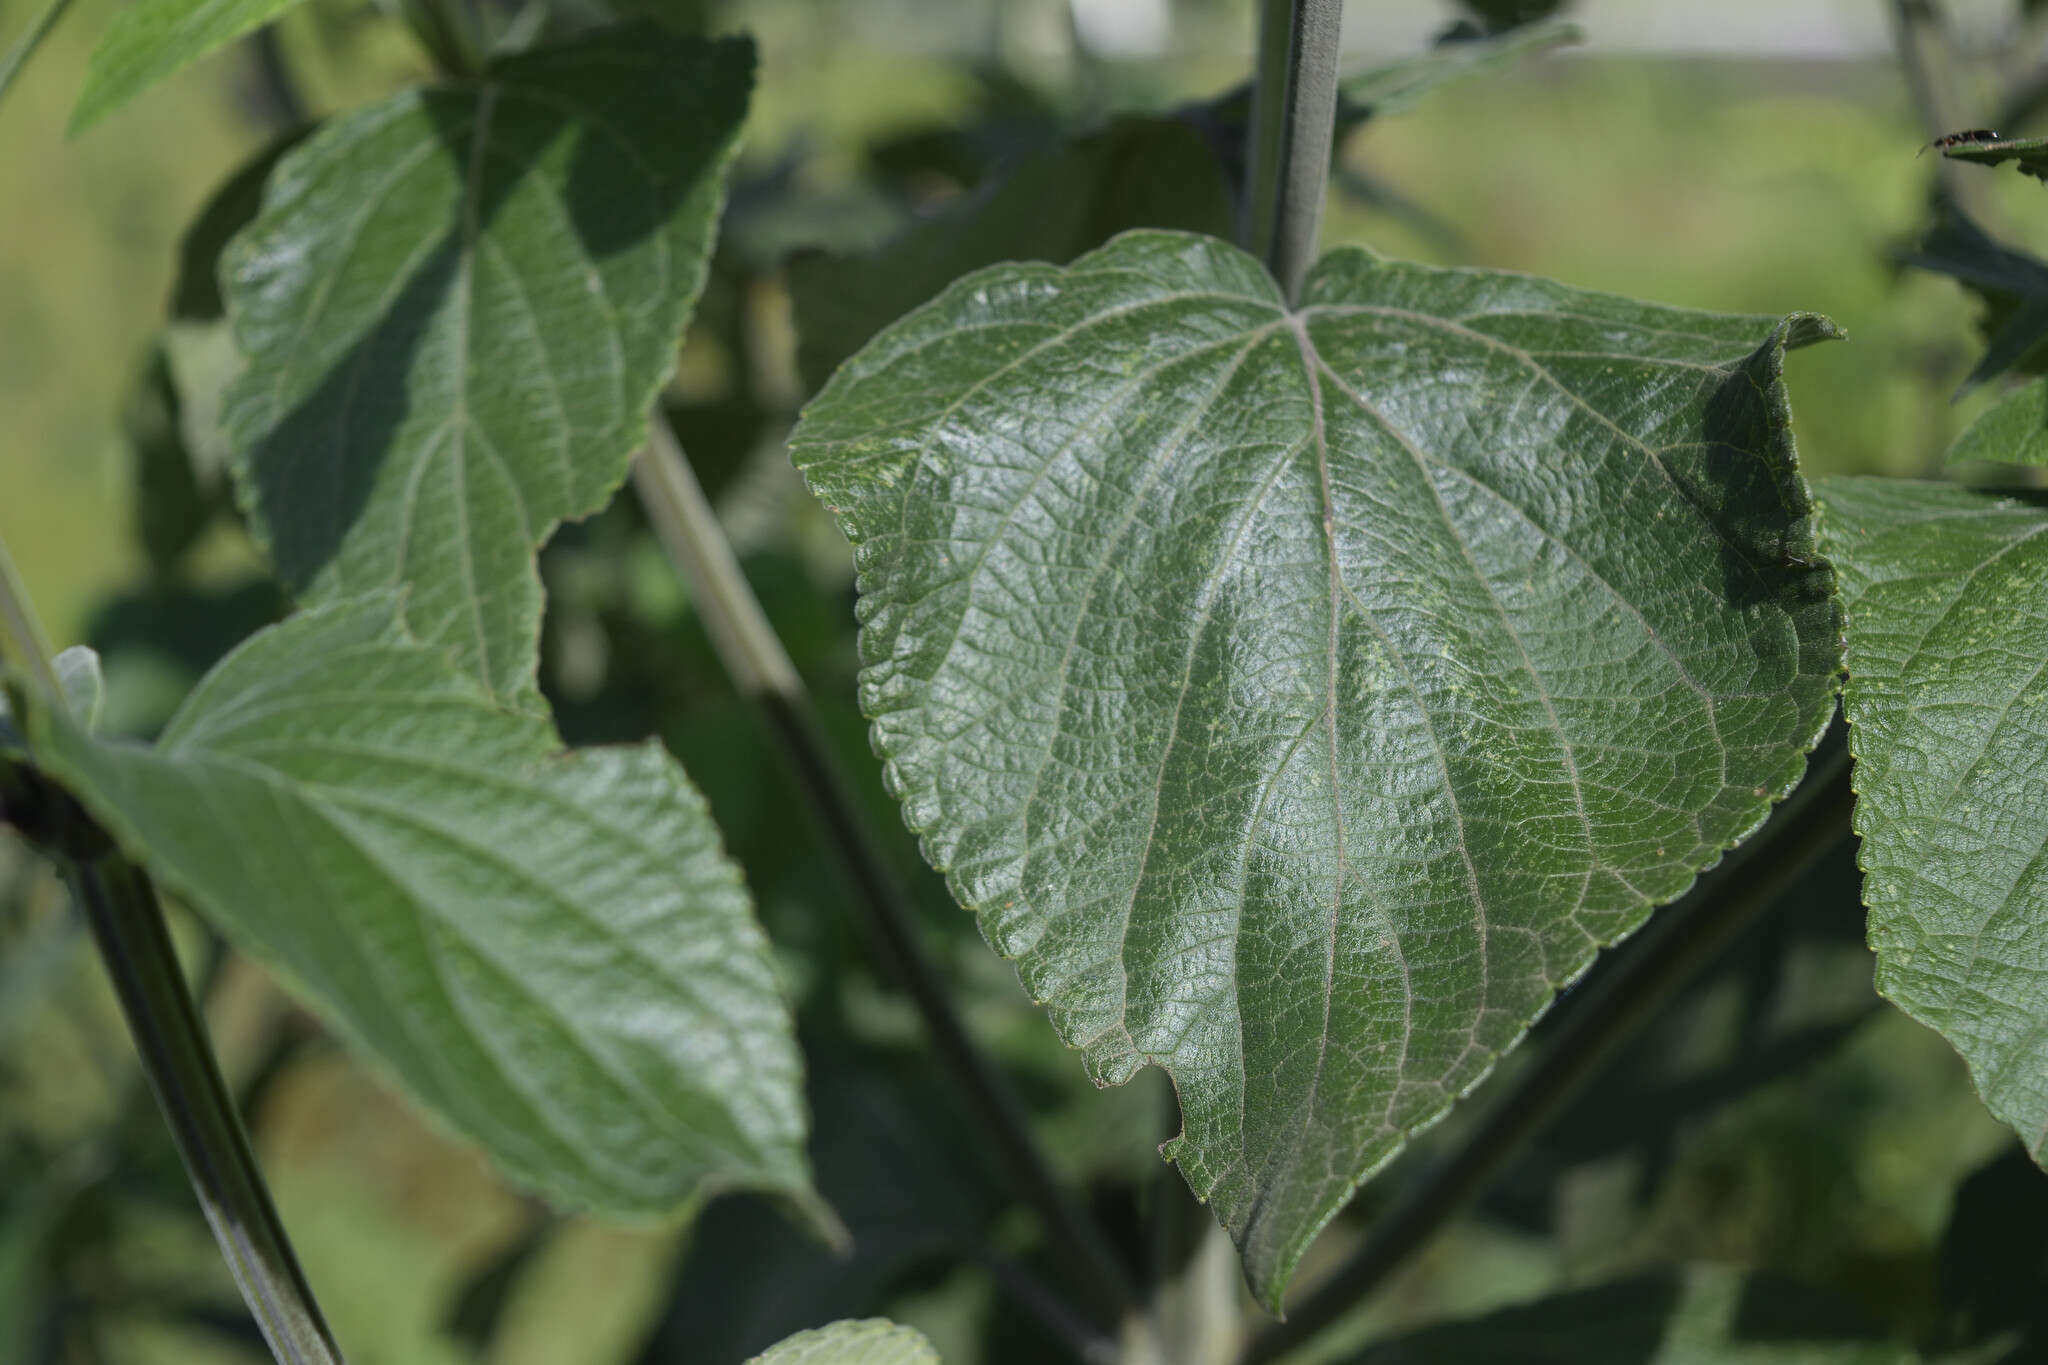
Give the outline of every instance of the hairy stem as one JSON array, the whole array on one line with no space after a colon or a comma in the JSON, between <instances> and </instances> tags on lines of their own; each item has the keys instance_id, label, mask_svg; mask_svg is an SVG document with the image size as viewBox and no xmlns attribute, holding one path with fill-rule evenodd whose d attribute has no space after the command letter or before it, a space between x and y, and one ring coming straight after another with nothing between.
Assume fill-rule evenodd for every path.
<instances>
[{"instance_id":1,"label":"hairy stem","mask_svg":"<svg viewBox=\"0 0 2048 1365\"><path fill-rule=\"evenodd\" d=\"M1262 1365L1298 1348L1349 1313L1482 1192L1507 1163L1577 1099L1645 1025L1765 911L1783 903L1813 867L1850 841L1849 757L1840 725L1815 753L1806 777L1761 833L1737 850L1596 969L1586 985L1561 1003L1544 1050L1520 1071L1461 1146L1408 1190L1370 1227L1360 1248L1328 1275L1288 1317L1252 1340L1240 1365Z\"/></svg>"},{"instance_id":2,"label":"hairy stem","mask_svg":"<svg viewBox=\"0 0 2048 1365\"><path fill-rule=\"evenodd\" d=\"M1313 260L1328 182L1338 88L1338 54L1342 0L1260 0L1257 71L1252 96L1247 187L1241 236L1246 247L1263 260L1290 302Z\"/></svg>"},{"instance_id":3,"label":"hairy stem","mask_svg":"<svg viewBox=\"0 0 2048 1365\"><path fill-rule=\"evenodd\" d=\"M1032 1135L1027 1113L1001 1074L970 1036L915 928L915 911L830 748L800 677L752 591L667 420L658 407L652 415L650 445L635 462L633 476L639 499L675 567L684 575L714 646L738 690L757 703L851 886L877 955L919 1010L953 1086L1019 1186L1019 1194L1040 1213L1051 1235L1071 1257L1074 1276L1119 1317L1135 1302L1127 1274L1102 1234L1072 1199Z\"/></svg>"}]
</instances>

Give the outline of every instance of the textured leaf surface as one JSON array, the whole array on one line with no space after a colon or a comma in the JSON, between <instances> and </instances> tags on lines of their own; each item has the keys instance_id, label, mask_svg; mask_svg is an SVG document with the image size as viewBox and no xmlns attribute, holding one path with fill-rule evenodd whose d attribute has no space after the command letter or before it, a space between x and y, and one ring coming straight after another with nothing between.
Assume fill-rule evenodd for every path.
<instances>
[{"instance_id":1,"label":"textured leaf surface","mask_svg":"<svg viewBox=\"0 0 2048 1365\"><path fill-rule=\"evenodd\" d=\"M83 131L163 78L293 8L300 0L138 0L117 12L91 58L84 89L71 119L71 132Z\"/></svg>"},{"instance_id":2,"label":"textured leaf surface","mask_svg":"<svg viewBox=\"0 0 2048 1365\"><path fill-rule=\"evenodd\" d=\"M655 1213L731 1186L806 1191L799 1057L763 936L700 796L657 746L560 753L547 723L495 707L475 683L403 633L389 598L309 612L255 635L202 682L153 748L92 738L66 717L37 714L30 735L38 764L75 793L132 855L255 956L273 964L424 1102L525 1182L574 1205L621 1213Z\"/></svg>"},{"instance_id":3,"label":"textured leaf surface","mask_svg":"<svg viewBox=\"0 0 2048 1365\"><path fill-rule=\"evenodd\" d=\"M862 589L862 697L890 778L929 857L1103 1083L1155 1062L1174 1075L1186 1126L1168 1151L1238 1239L1257 1293L1274 1304L1300 1252L1362 1179L1485 1074L1556 992L1757 822L1796 778L1829 710L1841 635L1828 570L1813 557L1779 376L1783 345L1830 329L1656 308L1517 276L1418 268L1347 250L1325 258L1291 314L1255 260L1210 238L1136 232L1064 269L1013 265L965 279L851 360L803 417L795 459L855 544Z\"/></svg>"},{"instance_id":4,"label":"textured leaf surface","mask_svg":"<svg viewBox=\"0 0 2048 1365\"><path fill-rule=\"evenodd\" d=\"M1468 1320L1433 1327L1376 1345L1353 1359L1352 1365L1488 1365L1498 1362L1618 1365L1906 1365L1920 1358L1914 1351L1881 1339L1855 1309L1835 1297L1768 1276L1747 1277L1733 1268L1700 1265L1683 1271L1651 1274L1564 1294Z\"/></svg>"},{"instance_id":5,"label":"textured leaf surface","mask_svg":"<svg viewBox=\"0 0 2048 1365\"><path fill-rule=\"evenodd\" d=\"M792 1336L751 1360L748 1365L939 1365L939 1357L929 1342L920 1332L880 1319L842 1321Z\"/></svg>"},{"instance_id":6,"label":"textured leaf surface","mask_svg":"<svg viewBox=\"0 0 2048 1365\"><path fill-rule=\"evenodd\" d=\"M1854 756L1855 816L1879 991L1958 1048L1991 1112L2016 1130L2038 1162L2048 1163L2048 684L2048 499L2000 496L1919 481L1836 478L1822 484L1824 542L1839 564L1849 620L1849 681L1844 695Z\"/></svg>"},{"instance_id":7,"label":"textured leaf surface","mask_svg":"<svg viewBox=\"0 0 2048 1365\"><path fill-rule=\"evenodd\" d=\"M478 87L409 92L331 123L280 161L258 219L230 246L225 265L228 308L249 367L227 396L225 419L237 447L240 491L284 581L311 603L404 583L408 626L426 643L444 643L501 698L531 705L542 594L533 554L559 520L595 512L622 481L704 276L729 156L751 84L752 48L745 40L701 41L635 25L507 61Z\"/></svg>"}]
</instances>

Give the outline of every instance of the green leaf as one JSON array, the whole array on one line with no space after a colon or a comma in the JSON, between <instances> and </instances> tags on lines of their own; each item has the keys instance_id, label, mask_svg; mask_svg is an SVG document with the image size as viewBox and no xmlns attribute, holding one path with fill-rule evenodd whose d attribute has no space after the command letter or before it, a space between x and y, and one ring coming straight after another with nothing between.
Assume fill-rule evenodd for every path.
<instances>
[{"instance_id":1,"label":"green leaf","mask_svg":"<svg viewBox=\"0 0 2048 1365\"><path fill-rule=\"evenodd\" d=\"M968 206L918 225L875 253L857 256L811 255L790 262L788 277L799 336L799 365L808 387L818 389L841 363L887 325L929 299L960 275L1008 260L1037 260L1063 264L1125 230L1140 227L1175 228L1227 236L1231 227L1231 200L1221 169L1198 132L1172 118L1132 117L1034 156Z\"/></svg>"},{"instance_id":2,"label":"green leaf","mask_svg":"<svg viewBox=\"0 0 2048 1365\"><path fill-rule=\"evenodd\" d=\"M1821 486L1823 543L1838 565L1850 624L1846 702L1854 757L1855 819L1880 992L1956 1046L1991 1112L2016 1130L2037 1162L2048 1164L2048 790L2048 502L2039 494L2004 497L1951 485L1901 480L1830 478Z\"/></svg>"},{"instance_id":3,"label":"green leaf","mask_svg":"<svg viewBox=\"0 0 2048 1365\"><path fill-rule=\"evenodd\" d=\"M1344 117L1355 124L1366 118L1398 114L1410 110L1438 86L1462 77L1497 71L1529 57L1582 41L1582 31L1572 23L1538 20L1490 39L1446 44L1420 55L1366 70L1345 78L1340 87L1342 97L1351 107Z\"/></svg>"},{"instance_id":4,"label":"green leaf","mask_svg":"<svg viewBox=\"0 0 2048 1365\"><path fill-rule=\"evenodd\" d=\"M259 217L228 249L224 283L238 343L251 362L225 400L240 492L284 582L311 604L405 584L407 625L423 642L444 644L501 699L531 709L542 594L534 553L559 521L597 511L623 480L705 274L728 161L744 111L754 57L748 41L684 39L643 23L508 60L477 87L413 91L330 123L279 162Z\"/></svg>"},{"instance_id":5,"label":"green leaf","mask_svg":"<svg viewBox=\"0 0 2048 1365\"><path fill-rule=\"evenodd\" d=\"M2015 162L2017 171L2048 182L2048 137L2031 138L2007 138L1989 142L1963 143L1944 149L1943 154L1950 159L1994 167L2009 161Z\"/></svg>"},{"instance_id":6,"label":"green leaf","mask_svg":"<svg viewBox=\"0 0 2048 1365\"><path fill-rule=\"evenodd\" d=\"M72 716L88 734L98 729L104 701L104 683L99 655L87 646L74 646L61 651L53 661L53 669Z\"/></svg>"},{"instance_id":7,"label":"green leaf","mask_svg":"<svg viewBox=\"0 0 2048 1365\"><path fill-rule=\"evenodd\" d=\"M1954 442L1946 458L1950 465L1979 461L2021 465L2048 465L2048 378L2036 378L2012 390L1983 412Z\"/></svg>"},{"instance_id":8,"label":"green leaf","mask_svg":"<svg viewBox=\"0 0 2048 1365\"><path fill-rule=\"evenodd\" d=\"M1483 1365L1509 1360L1525 1365L1600 1363L1623 1365L1900 1365L1919 1359L1913 1351L1880 1338L1851 1306L1830 1295L1767 1276L1752 1276L1730 1267L1701 1265L1678 1271L1655 1273L1561 1294L1473 1319L1437 1326L1377 1344L1351 1360L1351 1365Z\"/></svg>"},{"instance_id":9,"label":"green leaf","mask_svg":"<svg viewBox=\"0 0 2048 1365\"><path fill-rule=\"evenodd\" d=\"M792 1336L750 1360L747 1365L939 1365L939 1356L928 1340L918 1331L880 1319L842 1321Z\"/></svg>"},{"instance_id":10,"label":"green leaf","mask_svg":"<svg viewBox=\"0 0 2048 1365\"><path fill-rule=\"evenodd\" d=\"M38 707L28 718L37 765L81 800L129 854L253 955L276 967L337 1027L455 1129L487 1149L513 1177L570 1204L617 1214L652 1215L737 1186L807 1197L799 1057L763 936L700 795L655 745L561 753L545 721L503 710L440 654L407 638L390 597L311 611L254 636L202 681L154 748L93 738L71 719Z\"/></svg>"},{"instance_id":11,"label":"green leaf","mask_svg":"<svg viewBox=\"0 0 2048 1365\"><path fill-rule=\"evenodd\" d=\"M137 0L116 13L90 60L85 86L72 116L69 130L73 135L84 131L155 83L230 42L266 24L295 6L300 0Z\"/></svg>"},{"instance_id":12,"label":"green leaf","mask_svg":"<svg viewBox=\"0 0 2048 1365\"><path fill-rule=\"evenodd\" d=\"M870 344L812 403L792 440L795 461L855 545L862 595L862 700L890 780L927 855L1102 1083L1157 1063L1174 1075L1186 1127L1167 1151L1237 1239L1256 1293L1273 1306L1307 1243L1365 1178L1481 1079L1563 986L1751 829L1795 780L1831 709L1841 630L1829 569L1814 556L1780 377L1783 348L1835 333L1809 314L1784 323L1658 308L1514 275L1419 268L1346 249L1323 259L1291 313L1257 261L1220 241L1133 232L1069 268L1009 266L971 276Z\"/></svg>"}]
</instances>

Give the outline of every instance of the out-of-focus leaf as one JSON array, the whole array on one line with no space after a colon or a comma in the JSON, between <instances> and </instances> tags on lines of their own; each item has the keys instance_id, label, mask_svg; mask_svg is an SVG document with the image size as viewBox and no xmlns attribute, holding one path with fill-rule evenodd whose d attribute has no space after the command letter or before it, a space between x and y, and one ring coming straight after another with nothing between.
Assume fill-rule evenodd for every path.
<instances>
[{"instance_id":1,"label":"out-of-focus leaf","mask_svg":"<svg viewBox=\"0 0 2048 1365\"><path fill-rule=\"evenodd\" d=\"M1474 16L1479 34L1490 37L1508 33L1523 26L1537 24L1549 19L1565 8L1567 0L1459 0L1459 7Z\"/></svg>"},{"instance_id":2,"label":"out-of-focus leaf","mask_svg":"<svg viewBox=\"0 0 2048 1365\"><path fill-rule=\"evenodd\" d=\"M1946 456L1950 465L1979 461L2023 465L2048 465L2048 377L2032 379L2009 392L1984 412L1958 437Z\"/></svg>"},{"instance_id":3,"label":"out-of-focus leaf","mask_svg":"<svg viewBox=\"0 0 2048 1365\"><path fill-rule=\"evenodd\" d=\"M89 733L98 730L103 710L105 688L98 653L86 646L74 646L61 651L53 661L53 668L71 716L81 728Z\"/></svg>"},{"instance_id":4,"label":"out-of-focus leaf","mask_svg":"<svg viewBox=\"0 0 2048 1365\"><path fill-rule=\"evenodd\" d=\"M1375 1345L1351 1360L1353 1365L1490 1365L1509 1360L1521 1365L1780 1365L1907 1365L1918 1358L1909 1348L1880 1339L1853 1308L1835 1297L1769 1277L1749 1276L1728 1267L1699 1266L1567 1293L1471 1320L1434 1327Z\"/></svg>"},{"instance_id":5,"label":"out-of-focus leaf","mask_svg":"<svg viewBox=\"0 0 2048 1365\"><path fill-rule=\"evenodd\" d=\"M138 0L117 12L91 58L84 89L71 118L70 133L82 132L162 78L272 20L293 7L299 0Z\"/></svg>"},{"instance_id":6,"label":"out-of-focus leaf","mask_svg":"<svg viewBox=\"0 0 2048 1365\"><path fill-rule=\"evenodd\" d=\"M251 638L201 683L154 748L93 738L68 717L39 706L26 720L39 768L71 791L134 858L254 956L277 967L325 1016L426 1105L522 1181L574 1205L627 1214L661 1213L733 1187L809 1200L798 1055L764 940L699 795L658 746L559 753L546 722L499 708L474 681L404 633L388 596L309 612Z\"/></svg>"},{"instance_id":7,"label":"out-of-focus leaf","mask_svg":"<svg viewBox=\"0 0 2048 1365\"><path fill-rule=\"evenodd\" d=\"M1941 1345L1954 1348L2006 1338L2010 1351L1994 1358L2014 1365L2037 1358L2048 1349L2048 1177L2017 1145L1970 1175L1957 1190L1950 1220L1942 1238L1940 1268L1943 1309Z\"/></svg>"},{"instance_id":8,"label":"out-of-focus leaf","mask_svg":"<svg viewBox=\"0 0 2048 1365\"><path fill-rule=\"evenodd\" d=\"M2048 517L2048 500L2036 495L2003 497L1946 484L1901 480L1830 478L1820 488L1822 545L1838 567L1849 623L1846 708L1855 758L1855 819L1880 992L1957 1047L1992 1113L2015 1129L2037 1161L2048 1162L2048 813Z\"/></svg>"},{"instance_id":9,"label":"out-of-focus leaf","mask_svg":"<svg viewBox=\"0 0 2048 1365\"><path fill-rule=\"evenodd\" d=\"M136 536L157 578L168 577L212 522L218 501L205 492L181 433L179 395L164 347L156 347L122 417L133 477L131 510Z\"/></svg>"},{"instance_id":10,"label":"out-of-focus leaf","mask_svg":"<svg viewBox=\"0 0 2048 1365\"><path fill-rule=\"evenodd\" d=\"M1357 124L1369 118L1405 113L1438 87L1461 77L1497 71L1524 59L1582 41L1583 33L1575 24L1563 22L1529 22L1497 37L1481 41L1452 43L1415 57L1362 71L1344 79L1339 89L1349 109L1340 115L1340 124Z\"/></svg>"},{"instance_id":11,"label":"out-of-focus leaf","mask_svg":"<svg viewBox=\"0 0 2048 1365\"><path fill-rule=\"evenodd\" d=\"M1420 268L1349 250L1323 258L1291 311L1257 260L1212 238L1140 231L1062 268L1012 265L971 276L869 344L809 407L790 445L798 466L854 544L861 591L862 706L923 851L1104 1084L1156 1063L1174 1075L1186 1127L1167 1151L1237 1239L1260 1299L1275 1305L1295 1262L1356 1186L1481 1079L1564 985L1755 826L1795 780L1831 712L1842 630L1829 569L1815 556L1781 377L1784 348L1836 334L1831 323L1688 313L1505 274Z\"/></svg>"},{"instance_id":12,"label":"out-of-focus leaf","mask_svg":"<svg viewBox=\"0 0 2048 1365\"><path fill-rule=\"evenodd\" d=\"M750 1361L748 1365L940 1365L939 1356L925 1337L917 1331L880 1319L838 1322L792 1336Z\"/></svg>"},{"instance_id":13,"label":"out-of-focus leaf","mask_svg":"<svg viewBox=\"0 0 2048 1365\"><path fill-rule=\"evenodd\" d=\"M876 333L966 273L1007 260L1064 263L1129 228L1175 228L1227 237L1231 226L1230 192L1200 135L1173 119L1132 117L1118 120L1102 131L1033 157L971 204L922 223L873 255L843 257L815 255L791 261L788 276L799 335L799 364L806 384L814 390Z\"/></svg>"},{"instance_id":14,"label":"out-of-focus leaf","mask_svg":"<svg viewBox=\"0 0 2048 1365\"><path fill-rule=\"evenodd\" d=\"M225 402L242 498L286 585L312 604L403 585L407 626L424 642L447 647L505 703L536 708L535 659L543 600L533 555L559 521L595 512L622 482L706 272L728 159L744 114L754 59L749 41L684 39L644 22L506 60L474 86L409 92L330 122L277 164L259 217L230 245L223 277L237 340L251 361Z\"/></svg>"},{"instance_id":15,"label":"out-of-focus leaf","mask_svg":"<svg viewBox=\"0 0 2048 1365\"><path fill-rule=\"evenodd\" d=\"M1987 352L1963 383L1962 392L2011 369L2038 374L2048 368L2048 262L1997 241L1957 210L1950 209L1917 249L1900 254L1902 263L1951 276L1981 295L1986 309L1980 325L1987 338Z\"/></svg>"}]
</instances>

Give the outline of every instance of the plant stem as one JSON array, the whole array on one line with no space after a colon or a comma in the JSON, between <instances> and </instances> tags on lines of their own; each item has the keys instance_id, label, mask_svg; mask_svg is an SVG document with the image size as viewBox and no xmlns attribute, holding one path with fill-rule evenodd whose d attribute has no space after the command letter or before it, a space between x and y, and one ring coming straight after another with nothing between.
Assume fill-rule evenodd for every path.
<instances>
[{"instance_id":1,"label":"plant stem","mask_svg":"<svg viewBox=\"0 0 2048 1365\"><path fill-rule=\"evenodd\" d=\"M876 953L914 1003L930 1032L941 1064L1020 1188L1019 1193L1044 1219L1049 1235L1066 1247L1077 1279L1120 1318L1136 1302L1128 1275L1100 1231L1077 1206L1032 1136L1028 1114L999 1071L975 1044L916 933L914 909L830 748L804 685L747 581L666 417L657 406L651 418L649 444L633 465L634 486L660 541L688 584L711 639L737 689L759 705L800 789L850 881Z\"/></svg>"},{"instance_id":2,"label":"plant stem","mask_svg":"<svg viewBox=\"0 0 2048 1365\"><path fill-rule=\"evenodd\" d=\"M70 0L53 0L24 34L0 60L0 99L4 97L29 61L69 8Z\"/></svg>"},{"instance_id":3,"label":"plant stem","mask_svg":"<svg viewBox=\"0 0 2048 1365\"><path fill-rule=\"evenodd\" d=\"M155 893L147 877L116 853L73 864L66 870L113 982L147 1076L166 1119L206 1217L244 1299L275 1358L286 1365L340 1365L342 1357L327 1328L267 1190L177 961Z\"/></svg>"},{"instance_id":4,"label":"plant stem","mask_svg":"<svg viewBox=\"0 0 2048 1365\"><path fill-rule=\"evenodd\" d=\"M1338 57L1342 0L1260 0L1258 59L1249 135L1249 158L1242 238L1246 247L1263 260L1291 303L1313 259L1329 175L1338 87Z\"/></svg>"},{"instance_id":5,"label":"plant stem","mask_svg":"<svg viewBox=\"0 0 2048 1365\"><path fill-rule=\"evenodd\" d=\"M154 888L145 874L122 856L72 799L27 769L0 763L0 776L9 788L6 810L62 868L96 942L138 1051L141 1067L162 1110L201 1206L250 1312L277 1360L285 1365L341 1365L341 1359L269 1195L173 947ZM4 543L0 541L0 615L17 651L37 678L43 706L66 707L49 649Z\"/></svg>"},{"instance_id":6,"label":"plant stem","mask_svg":"<svg viewBox=\"0 0 2048 1365\"><path fill-rule=\"evenodd\" d=\"M1931 139L1956 130L1923 47L1923 29L1937 26L1937 17L1929 8L1926 0L1891 0L1889 11L1895 49L1925 135ZM1937 183L1941 196L1960 203L1963 183L1958 165L1942 155L1936 168Z\"/></svg>"},{"instance_id":7,"label":"plant stem","mask_svg":"<svg viewBox=\"0 0 2048 1365\"><path fill-rule=\"evenodd\" d=\"M1370 1227L1360 1248L1327 1276L1285 1320L1255 1337L1241 1358L1241 1365L1262 1365L1304 1345L1367 1297L1485 1189L1495 1175L1599 1077L1620 1051L1762 912L1782 903L1811 869L1850 840L1848 754L1841 727L1836 725L1810 763L1806 779L1775 814L1767 829L1735 851L1598 968L1587 986L1561 1002L1550 1038L1449 1159L1411 1187Z\"/></svg>"}]
</instances>

